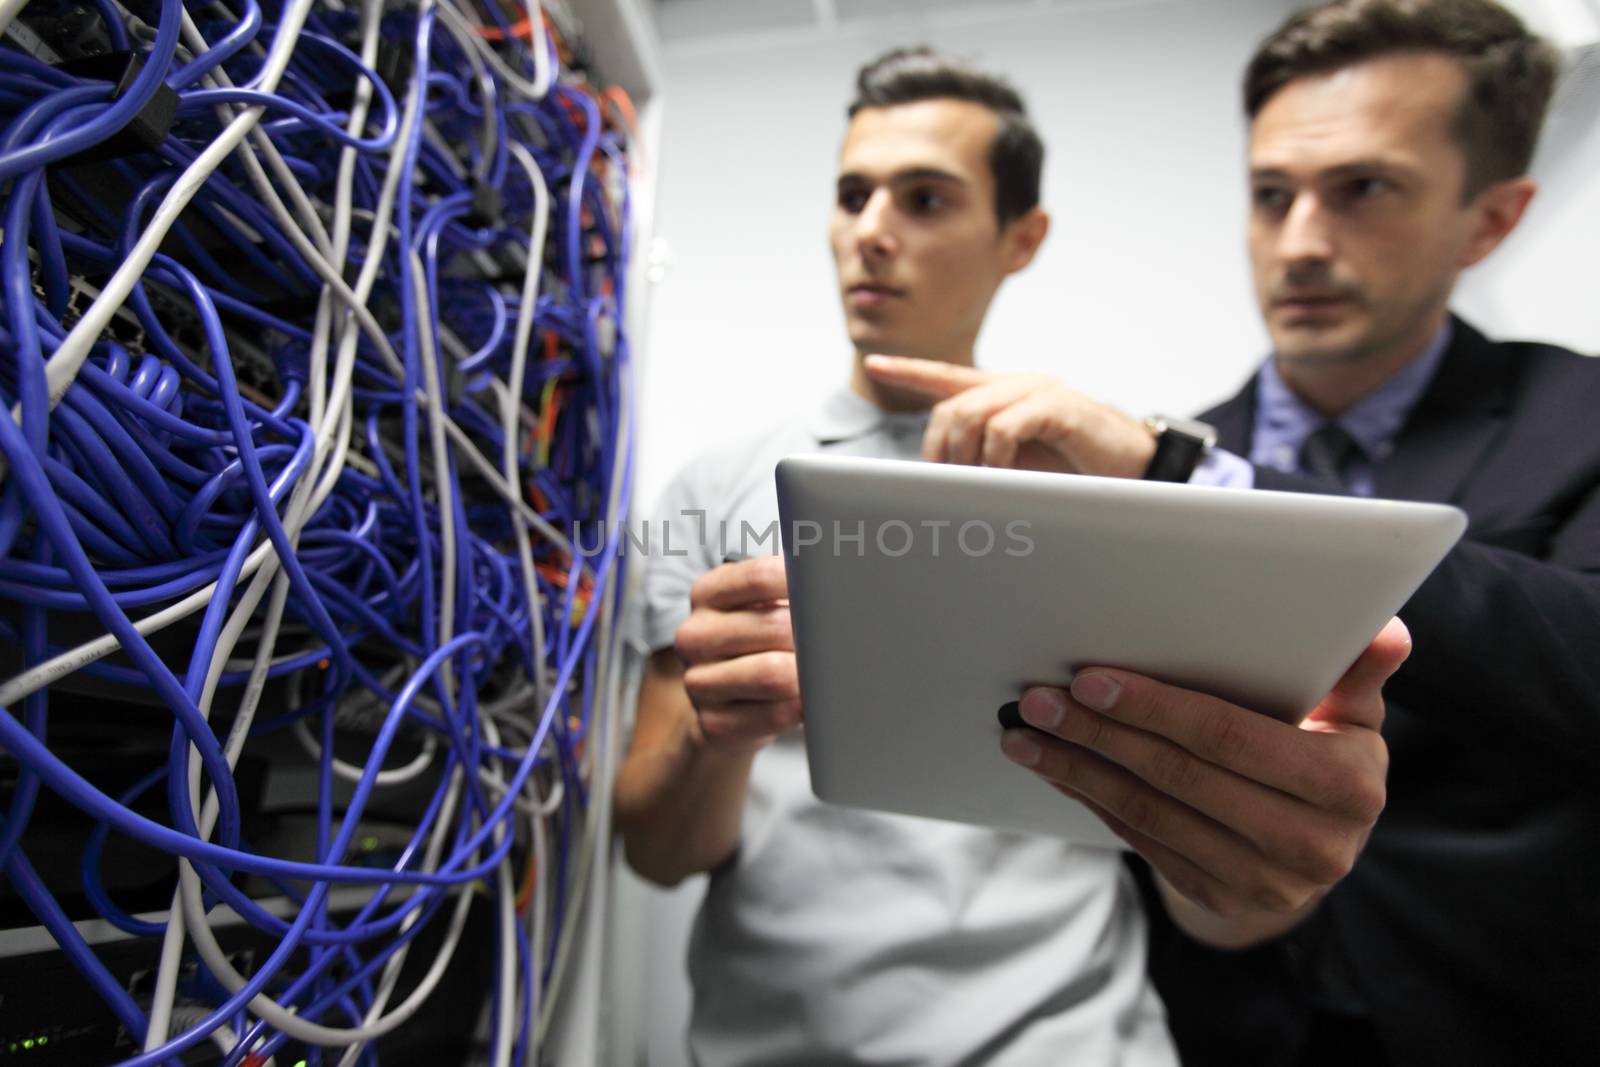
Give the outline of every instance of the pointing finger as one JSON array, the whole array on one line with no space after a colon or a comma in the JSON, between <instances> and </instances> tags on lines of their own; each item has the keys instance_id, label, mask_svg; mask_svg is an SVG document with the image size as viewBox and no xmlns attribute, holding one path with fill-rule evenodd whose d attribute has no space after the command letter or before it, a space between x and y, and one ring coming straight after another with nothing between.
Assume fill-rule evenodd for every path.
<instances>
[{"instance_id":1,"label":"pointing finger","mask_svg":"<svg viewBox=\"0 0 1600 1067\"><path fill-rule=\"evenodd\" d=\"M876 355L869 355L864 362L865 371L876 381L942 399L990 381L993 375L977 369L936 360Z\"/></svg>"}]
</instances>

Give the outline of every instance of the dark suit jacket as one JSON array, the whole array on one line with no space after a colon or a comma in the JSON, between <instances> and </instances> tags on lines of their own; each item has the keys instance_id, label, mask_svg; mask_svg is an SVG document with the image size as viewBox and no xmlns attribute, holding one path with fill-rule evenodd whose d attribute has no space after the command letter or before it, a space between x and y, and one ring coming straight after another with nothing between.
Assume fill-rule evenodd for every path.
<instances>
[{"instance_id":1,"label":"dark suit jacket","mask_svg":"<svg viewBox=\"0 0 1600 1067\"><path fill-rule=\"evenodd\" d=\"M1455 503L1470 515L1469 532L1401 612L1414 638L1414 653L1388 685L1385 736L1391 752L1388 803L1357 866L1302 929L1263 950L1227 954L1199 948L1157 919L1150 964L1187 1064L1291 1063L1306 1038L1306 974L1338 955L1393 1064L1597 1063L1600 1047L1600 362L1546 344L1491 342L1458 319L1452 344L1377 475L1378 497ZM1221 446L1248 457L1256 403L1254 383L1204 417L1219 428ZM1257 466L1258 488L1338 492L1331 486Z\"/></svg>"}]
</instances>

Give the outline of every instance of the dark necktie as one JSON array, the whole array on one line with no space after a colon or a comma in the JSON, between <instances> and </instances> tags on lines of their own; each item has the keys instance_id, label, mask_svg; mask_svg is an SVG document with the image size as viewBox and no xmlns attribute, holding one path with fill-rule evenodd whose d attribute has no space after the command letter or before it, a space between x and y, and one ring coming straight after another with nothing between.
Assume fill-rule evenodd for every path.
<instances>
[{"instance_id":1,"label":"dark necktie","mask_svg":"<svg viewBox=\"0 0 1600 1067\"><path fill-rule=\"evenodd\" d=\"M1299 455L1299 468L1306 473L1348 487L1346 468L1349 462L1363 451L1356 441L1335 422L1329 422L1320 427L1308 436L1302 445Z\"/></svg>"}]
</instances>

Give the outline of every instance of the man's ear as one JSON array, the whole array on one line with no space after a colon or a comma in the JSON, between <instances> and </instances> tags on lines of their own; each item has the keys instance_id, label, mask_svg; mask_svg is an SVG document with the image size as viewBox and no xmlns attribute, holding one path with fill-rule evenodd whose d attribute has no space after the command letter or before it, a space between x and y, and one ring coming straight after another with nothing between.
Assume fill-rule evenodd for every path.
<instances>
[{"instance_id":1,"label":"man's ear","mask_svg":"<svg viewBox=\"0 0 1600 1067\"><path fill-rule=\"evenodd\" d=\"M1049 214L1037 205L1024 215L1010 222L1001 236L1005 246L1005 264L1008 275L1020 271L1029 265L1048 234L1050 223Z\"/></svg>"},{"instance_id":2,"label":"man's ear","mask_svg":"<svg viewBox=\"0 0 1600 1067\"><path fill-rule=\"evenodd\" d=\"M1463 251L1462 268L1471 267L1486 258L1518 225L1537 190L1537 184L1532 178L1522 177L1496 183L1480 193L1472 208L1477 216L1474 228Z\"/></svg>"}]
</instances>

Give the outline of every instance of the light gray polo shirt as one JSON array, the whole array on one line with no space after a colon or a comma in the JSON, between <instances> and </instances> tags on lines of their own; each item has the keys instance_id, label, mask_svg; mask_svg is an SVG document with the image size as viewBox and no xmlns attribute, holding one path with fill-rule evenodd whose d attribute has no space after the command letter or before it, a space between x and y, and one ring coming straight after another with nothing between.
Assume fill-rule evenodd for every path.
<instances>
[{"instance_id":1,"label":"light gray polo shirt","mask_svg":"<svg viewBox=\"0 0 1600 1067\"><path fill-rule=\"evenodd\" d=\"M1045 838L828 805L811 792L802 735L795 732L764 748L754 762L737 855L713 876L691 940L689 970L695 992L690 1047L700 1067L822 1067L847 1064L1136 1067L1177 1064L1161 1006L1145 975L1145 925L1135 889L1117 854ZM644 580L646 637L652 650L668 646L688 614L690 586L727 557L778 552L774 465L784 456L807 451L895 459L918 459L926 414L888 414L848 390L840 390L810 416L695 460L671 483L658 510Z\"/></svg>"}]
</instances>

